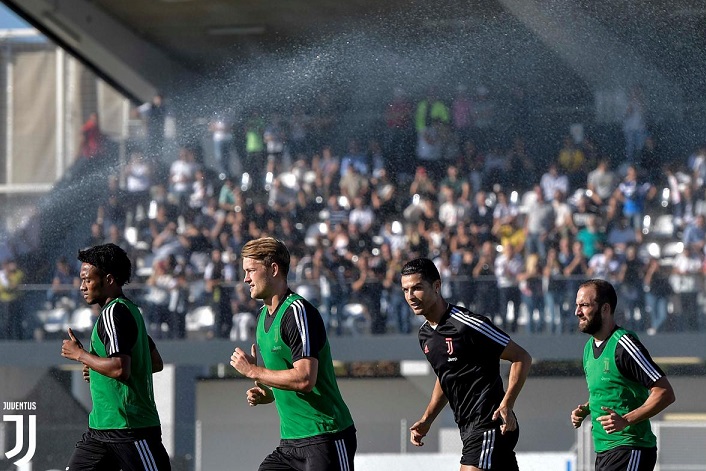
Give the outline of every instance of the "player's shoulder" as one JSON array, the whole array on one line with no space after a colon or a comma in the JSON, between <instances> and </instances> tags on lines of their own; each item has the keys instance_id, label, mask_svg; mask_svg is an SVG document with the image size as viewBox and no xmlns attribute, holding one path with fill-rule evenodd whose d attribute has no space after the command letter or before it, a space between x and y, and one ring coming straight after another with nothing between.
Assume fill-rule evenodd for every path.
<instances>
[{"instance_id":1,"label":"player's shoulder","mask_svg":"<svg viewBox=\"0 0 706 471\"><path fill-rule=\"evenodd\" d=\"M288 317L292 316L305 319L312 317L321 317L318 308L305 298L295 293L291 294L295 296L284 312L284 316Z\"/></svg>"},{"instance_id":2,"label":"player's shoulder","mask_svg":"<svg viewBox=\"0 0 706 471\"><path fill-rule=\"evenodd\" d=\"M623 345L630 345L643 346L637 334L634 332L621 327L616 329L614 334L617 336L617 340L619 344Z\"/></svg>"},{"instance_id":3,"label":"player's shoulder","mask_svg":"<svg viewBox=\"0 0 706 471\"><path fill-rule=\"evenodd\" d=\"M98 318L99 325L105 325L109 331L118 330L122 330L126 328L133 329L137 326L135 315L141 317L139 309L135 306L134 312L130 307L135 305L129 300L121 298L113 302L104 308Z\"/></svg>"},{"instance_id":4,"label":"player's shoulder","mask_svg":"<svg viewBox=\"0 0 706 471\"><path fill-rule=\"evenodd\" d=\"M300 310L304 310L309 311L314 310L318 311L318 309L309 301L307 299L293 292L289 295L293 297L291 302L286 311Z\"/></svg>"},{"instance_id":5,"label":"player's shoulder","mask_svg":"<svg viewBox=\"0 0 706 471\"><path fill-rule=\"evenodd\" d=\"M111 319L114 318L120 318L128 315L132 317L130 308L128 304L131 301L124 299L117 299L104 308L101 313L103 318Z\"/></svg>"},{"instance_id":6,"label":"player's shoulder","mask_svg":"<svg viewBox=\"0 0 706 471\"><path fill-rule=\"evenodd\" d=\"M449 321L462 328L473 327L483 323L487 323L492 324L492 321L486 316L475 313L462 306L450 305L449 312Z\"/></svg>"},{"instance_id":7,"label":"player's shoulder","mask_svg":"<svg viewBox=\"0 0 706 471\"><path fill-rule=\"evenodd\" d=\"M484 315L476 313L462 307L452 305L450 310L449 321L455 325L459 332L472 335L482 335L503 344L507 344L511 338L508 335L494 324L490 318Z\"/></svg>"},{"instance_id":8,"label":"player's shoulder","mask_svg":"<svg viewBox=\"0 0 706 471\"><path fill-rule=\"evenodd\" d=\"M618 335L616 353L628 354L633 357L637 357L643 355L647 350L635 332L623 329L617 331Z\"/></svg>"}]
</instances>

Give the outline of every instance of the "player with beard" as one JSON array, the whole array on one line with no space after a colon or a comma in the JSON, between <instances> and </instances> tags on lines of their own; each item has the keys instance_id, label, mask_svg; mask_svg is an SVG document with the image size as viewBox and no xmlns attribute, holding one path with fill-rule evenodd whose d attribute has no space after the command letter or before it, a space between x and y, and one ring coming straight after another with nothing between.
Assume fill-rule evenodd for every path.
<instances>
[{"instance_id":1,"label":"player with beard","mask_svg":"<svg viewBox=\"0 0 706 471\"><path fill-rule=\"evenodd\" d=\"M592 432L596 454L595 471L650 471L654 469L657 458L656 438L651 429L649 419L663 410L675 400L675 394L665 374L655 363L646 349L635 334L615 324L614 314L617 303L617 295L613 286L605 280L593 279L581 284L577 293L575 314L578 319L580 331L592 336L585 345L583 363L590 398L571 412L571 423L577 429L590 413L592 417Z\"/></svg>"}]
</instances>

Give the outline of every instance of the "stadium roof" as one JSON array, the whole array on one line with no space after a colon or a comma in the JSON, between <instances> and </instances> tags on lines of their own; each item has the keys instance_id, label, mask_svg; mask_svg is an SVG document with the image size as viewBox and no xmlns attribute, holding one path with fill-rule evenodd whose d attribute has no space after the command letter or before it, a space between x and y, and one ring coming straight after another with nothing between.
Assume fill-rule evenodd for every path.
<instances>
[{"instance_id":1,"label":"stadium roof","mask_svg":"<svg viewBox=\"0 0 706 471\"><path fill-rule=\"evenodd\" d=\"M674 99L704 95L701 73L705 60L706 8L694 0L491 0L378 1L270 0L249 1L235 0L4 0L6 4L35 26L71 50L124 91L136 98L147 99L157 90L172 90L187 87L195 80L227 78L240 68L278 57L298 57L313 68L327 55L356 63L363 70L380 67L390 76L392 63L409 70L412 63L425 63L429 67L443 70L450 64L464 64L471 73L483 70L484 78L529 76L531 82L541 83L543 77L569 72L592 90L605 83L620 85L641 80L654 80L654 88ZM434 58L445 57L449 62L436 63ZM287 61L278 64L286 74ZM419 50L426 50L430 55L417 55Z\"/></svg>"}]
</instances>

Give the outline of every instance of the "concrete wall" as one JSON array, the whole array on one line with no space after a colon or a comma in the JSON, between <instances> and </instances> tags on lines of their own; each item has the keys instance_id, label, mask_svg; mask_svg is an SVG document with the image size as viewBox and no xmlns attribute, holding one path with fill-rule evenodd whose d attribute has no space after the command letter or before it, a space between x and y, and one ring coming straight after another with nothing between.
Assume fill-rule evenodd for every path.
<instances>
[{"instance_id":1,"label":"concrete wall","mask_svg":"<svg viewBox=\"0 0 706 471\"><path fill-rule=\"evenodd\" d=\"M396 454L403 453L412 456L443 452L442 456L454 456L452 461L456 466L460 453L460 440L448 407L436 421L423 448L410 446L407 428L418 419L427 404L434 380L433 376L418 376L409 378L371 379L340 379L339 383L344 397L350 408L358 430L358 453L363 463L371 463L372 458L364 455ZM271 405L248 407L245 400L245 391L253 384L246 380L209 380L197 382L196 417L199 425L201 444L201 470L255 469L265 455L272 451L278 442L279 423L275 407ZM570 424L569 416L572 409L587 398L585 382L582 377L533 377L527 382L516 404L521 433L516 451L522 455L540 452L565 454L570 453L576 442L576 432ZM671 377L679 400L655 420L664 419L666 413L706 413L706 405L699 398L706 387L706 377ZM558 458L563 464L562 470L567 470L566 462ZM554 460L548 455L542 455L544 460Z\"/></svg>"},{"instance_id":2,"label":"concrete wall","mask_svg":"<svg viewBox=\"0 0 706 471\"><path fill-rule=\"evenodd\" d=\"M262 459L276 447L279 441L279 419L274 405L248 406L245 399L245 391L254 384L247 380L210 380L197 383L196 417L199 424L201 446L201 470L237 469L227 465L236 463L238 469L256 469ZM433 433L423 450L408 446L408 427L421 413L427 402L434 382L429 383L429 392L424 392L403 378L388 379L339 379L339 385L356 423L359 453L399 453L402 447L410 452L438 450L438 440ZM440 417L439 424L452 425L447 421Z\"/></svg>"},{"instance_id":3,"label":"concrete wall","mask_svg":"<svg viewBox=\"0 0 706 471\"><path fill-rule=\"evenodd\" d=\"M278 443L278 418L274 406L247 407L244 394L252 382L245 380L198 380L210 374L212 365L220 364L222 371L231 369L227 362L235 344L225 341L193 342L160 341L159 346L166 363L174 366L155 376L155 396L163 420L165 443L173 454L175 470L192 470L200 459L202 470L253 469ZM331 346L339 361L364 361L379 360L402 361L403 378L358 379L340 378L340 386L357 424L360 455L406 453L412 455L433 453L460 454L460 442L450 411L446 410L438 419L424 447L415 448L408 444L408 427L419 418L428 401L434 381L413 337L390 336L369 338L333 338ZM556 338L518 336L517 341L528 349L538 361L516 404L521 431L517 452L569 452L574 445L576 436L568 421L569 413L575 405L586 400L586 387L578 365L584 338L576 336L560 336ZM48 368L74 369L73 374L59 374L57 378L71 394L43 396L37 402L42 411L59 410L68 406L67 397L88 407L87 386L81 379L78 365L59 357L60 342L0 342L0 401L22 401L32 391L42 390L41 380ZM700 400L706 387L706 379L700 366L706 356L706 343L700 334L667 334L643 339L655 357L682 357L681 362L695 362L691 370L669 367L670 380L676 389L677 401L658 420L677 414L706 414L706 403ZM566 374L560 376L539 376L542 360L567 360ZM75 414L71 430L61 434L73 443L87 425L85 410ZM54 458L61 466L65 463L72 446L62 446ZM48 426L40 423L38 433ZM38 456L48 454L38 449Z\"/></svg>"}]
</instances>

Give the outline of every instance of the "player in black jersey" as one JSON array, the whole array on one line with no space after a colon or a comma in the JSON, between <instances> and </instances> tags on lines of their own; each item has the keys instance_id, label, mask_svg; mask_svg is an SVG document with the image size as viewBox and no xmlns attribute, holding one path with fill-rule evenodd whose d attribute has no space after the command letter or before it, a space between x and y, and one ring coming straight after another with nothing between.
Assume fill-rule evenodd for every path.
<instances>
[{"instance_id":1,"label":"player in black jersey","mask_svg":"<svg viewBox=\"0 0 706 471\"><path fill-rule=\"evenodd\" d=\"M528 375L532 359L530 355L504 332L495 326L487 317L475 314L464 308L448 304L441 295L441 281L438 269L430 259L418 258L406 263L401 272L401 283L405 298L415 315L425 316L426 321L419 330L419 344L438 377L429 403L422 417L410 428L412 445L420 446L432 423L448 402L451 407L463 441L461 471L486 470L518 471L514 448L518 440L519 430L513 406ZM504 389L499 369L501 359L511 361L507 393Z\"/></svg>"}]
</instances>

